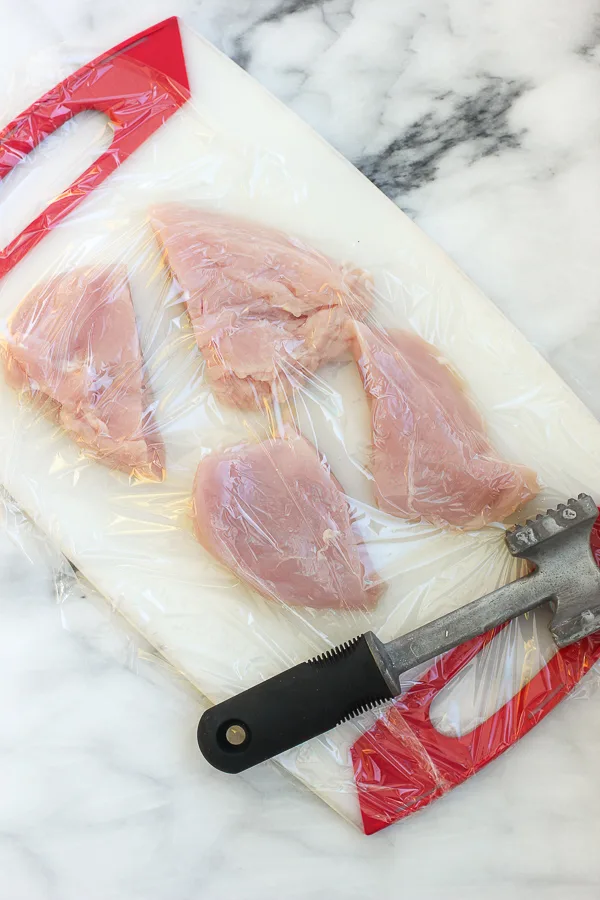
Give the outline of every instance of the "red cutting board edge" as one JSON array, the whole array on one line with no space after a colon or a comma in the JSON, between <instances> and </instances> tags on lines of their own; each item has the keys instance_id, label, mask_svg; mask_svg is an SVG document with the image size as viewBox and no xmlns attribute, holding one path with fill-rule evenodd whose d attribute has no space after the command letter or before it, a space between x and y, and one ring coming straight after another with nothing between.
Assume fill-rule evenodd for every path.
<instances>
[{"instance_id":1,"label":"red cutting board edge","mask_svg":"<svg viewBox=\"0 0 600 900\"><path fill-rule=\"evenodd\" d=\"M439 732L431 722L430 713L433 700L452 680L503 628L499 628L456 648L438 659L406 694L402 695L350 749L363 827L366 834L372 834L424 808L480 770L520 740L571 692L600 657L600 634L593 635L558 651L547 664L513 698L473 731L459 737L450 737ZM600 517L592 530L591 547L596 561L600 566Z\"/></svg>"}]
</instances>

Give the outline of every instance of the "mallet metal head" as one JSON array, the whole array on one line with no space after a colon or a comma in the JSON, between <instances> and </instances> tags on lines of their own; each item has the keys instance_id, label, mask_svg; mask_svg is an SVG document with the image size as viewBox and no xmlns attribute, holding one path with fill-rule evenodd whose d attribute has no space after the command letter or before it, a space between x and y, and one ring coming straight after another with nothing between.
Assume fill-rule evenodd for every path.
<instances>
[{"instance_id":1,"label":"mallet metal head","mask_svg":"<svg viewBox=\"0 0 600 900\"><path fill-rule=\"evenodd\" d=\"M536 566L536 572L531 577L547 585L548 595L554 614L549 628L558 647L564 647L600 629L600 570L592 554L590 545L591 531L598 516L598 508L590 495L580 494L577 499L573 499L510 530L506 534L506 543L512 555L529 560Z\"/></svg>"}]
</instances>

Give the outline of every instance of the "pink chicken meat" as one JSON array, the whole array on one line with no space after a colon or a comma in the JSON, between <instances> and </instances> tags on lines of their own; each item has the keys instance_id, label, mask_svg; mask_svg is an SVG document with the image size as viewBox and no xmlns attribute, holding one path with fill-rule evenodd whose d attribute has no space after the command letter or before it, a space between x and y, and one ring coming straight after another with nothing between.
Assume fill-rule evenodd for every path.
<instances>
[{"instance_id":1,"label":"pink chicken meat","mask_svg":"<svg viewBox=\"0 0 600 900\"><path fill-rule=\"evenodd\" d=\"M152 406L144 381L141 351L132 301L125 268L111 270L81 269L55 278L33 290L20 305L10 321L4 362L8 382L16 389L29 393L87 451L102 463L138 476L160 481L164 473L164 450L151 413Z\"/></svg>"},{"instance_id":2,"label":"pink chicken meat","mask_svg":"<svg viewBox=\"0 0 600 900\"><path fill-rule=\"evenodd\" d=\"M223 564L265 597L290 605L321 608L354 609L372 607L379 595L377 579L359 535L354 530L346 497L313 446L300 436L294 435L254 444L244 444L209 456L200 463L194 484L193 513L196 535L201 544Z\"/></svg>"},{"instance_id":3,"label":"pink chicken meat","mask_svg":"<svg viewBox=\"0 0 600 900\"><path fill-rule=\"evenodd\" d=\"M490 443L482 419L465 392L465 387L457 375L433 347L415 335L404 331L377 333L357 322L354 327L353 350L371 407L373 439L371 467L378 506L386 513L412 520L423 518L436 525L475 529L493 521L502 521L518 507L536 495L540 489L535 474L525 467L508 463L501 459Z\"/></svg>"},{"instance_id":4,"label":"pink chicken meat","mask_svg":"<svg viewBox=\"0 0 600 900\"><path fill-rule=\"evenodd\" d=\"M310 247L275 230L251 222L177 204L167 204L152 210L151 221L173 276L183 292L199 348L205 358L207 377L220 400L239 408L261 407L268 398L282 399L289 387L299 384L324 363L334 361L348 351L348 316L362 319L372 303L363 273L346 270Z\"/></svg>"}]
</instances>

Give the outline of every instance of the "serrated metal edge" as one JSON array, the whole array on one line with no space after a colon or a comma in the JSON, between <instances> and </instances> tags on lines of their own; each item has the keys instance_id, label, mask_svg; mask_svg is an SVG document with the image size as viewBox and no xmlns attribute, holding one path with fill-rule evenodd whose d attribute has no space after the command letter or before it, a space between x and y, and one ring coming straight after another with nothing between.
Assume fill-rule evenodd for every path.
<instances>
[{"instance_id":1,"label":"serrated metal edge","mask_svg":"<svg viewBox=\"0 0 600 900\"><path fill-rule=\"evenodd\" d=\"M589 494L581 493L575 498L569 498L566 503L559 503L556 508L548 508L545 513L540 513L533 519L528 519L523 523L518 523L507 529L507 534L515 534L528 527L532 527L537 522L547 517L558 517L560 513L567 508L572 508L578 502L589 499L593 501ZM569 528L569 522L565 522L565 527ZM579 511L575 510L576 514Z\"/></svg>"}]
</instances>

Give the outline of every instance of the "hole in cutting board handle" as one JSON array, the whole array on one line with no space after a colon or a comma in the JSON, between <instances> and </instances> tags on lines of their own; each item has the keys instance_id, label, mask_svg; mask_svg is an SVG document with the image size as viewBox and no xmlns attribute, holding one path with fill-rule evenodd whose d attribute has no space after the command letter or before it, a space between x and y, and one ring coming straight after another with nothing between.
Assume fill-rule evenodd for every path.
<instances>
[{"instance_id":1,"label":"hole in cutting board handle","mask_svg":"<svg viewBox=\"0 0 600 900\"><path fill-rule=\"evenodd\" d=\"M54 199L68 189L71 184L110 147L114 137L113 129L107 116L103 113L95 111L82 111L72 118L45 139L16 165L12 171L0 181L0 251L6 248L36 216L43 212Z\"/></svg>"},{"instance_id":2,"label":"hole in cutting board handle","mask_svg":"<svg viewBox=\"0 0 600 900\"><path fill-rule=\"evenodd\" d=\"M430 711L430 721L438 732L448 737L462 737L468 735L496 713L530 682L557 652L549 630L549 625L552 615L547 606L514 620L498 634L456 675L441 690L434 699Z\"/></svg>"}]
</instances>

